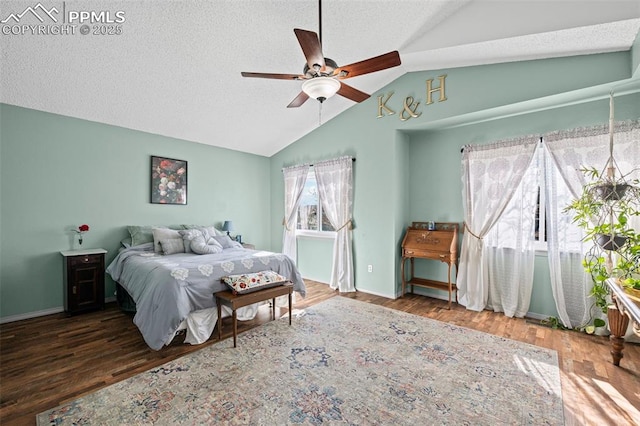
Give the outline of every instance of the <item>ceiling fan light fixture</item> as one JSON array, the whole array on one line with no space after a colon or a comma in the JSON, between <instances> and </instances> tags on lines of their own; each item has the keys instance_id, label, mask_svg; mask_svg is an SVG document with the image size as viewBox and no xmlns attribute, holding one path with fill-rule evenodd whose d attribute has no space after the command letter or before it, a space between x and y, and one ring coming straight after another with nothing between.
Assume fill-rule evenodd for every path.
<instances>
[{"instance_id":1,"label":"ceiling fan light fixture","mask_svg":"<svg viewBox=\"0 0 640 426\"><path fill-rule=\"evenodd\" d=\"M312 98L322 102L336 94L341 85L340 82L333 78L329 77L316 77L311 79L304 81L302 85L302 91Z\"/></svg>"}]
</instances>

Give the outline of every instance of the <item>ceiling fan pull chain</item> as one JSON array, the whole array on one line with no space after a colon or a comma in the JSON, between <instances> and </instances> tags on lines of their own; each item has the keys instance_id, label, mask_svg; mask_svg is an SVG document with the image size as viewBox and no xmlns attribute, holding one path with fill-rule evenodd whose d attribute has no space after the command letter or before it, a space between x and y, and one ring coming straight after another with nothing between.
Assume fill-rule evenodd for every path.
<instances>
[{"instance_id":1,"label":"ceiling fan pull chain","mask_svg":"<svg viewBox=\"0 0 640 426\"><path fill-rule=\"evenodd\" d=\"M322 0L319 0L319 40L321 47L322 45L322 4Z\"/></svg>"},{"instance_id":2,"label":"ceiling fan pull chain","mask_svg":"<svg viewBox=\"0 0 640 426\"><path fill-rule=\"evenodd\" d=\"M323 125L322 124L322 114L321 116L322 110L322 102L319 102L319 126Z\"/></svg>"}]
</instances>

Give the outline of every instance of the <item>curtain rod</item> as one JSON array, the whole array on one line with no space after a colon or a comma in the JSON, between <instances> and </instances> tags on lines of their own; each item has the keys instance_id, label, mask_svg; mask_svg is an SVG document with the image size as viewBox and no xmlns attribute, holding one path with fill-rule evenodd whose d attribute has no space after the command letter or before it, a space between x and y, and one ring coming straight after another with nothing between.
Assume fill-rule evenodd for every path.
<instances>
[{"instance_id":1,"label":"curtain rod","mask_svg":"<svg viewBox=\"0 0 640 426\"><path fill-rule=\"evenodd\" d=\"M354 162L356 161L356 158L354 157L351 158L353 163ZM283 170L281 171L283 171L287 168L285 167L281 169ZM310 167L313 167L313 164L309 164ZM293 167L295 167L294 165Z\"/></svg>"},{"instance_id":2,"label":"curtain rod","mask_svg":"<svg viewBox=\"0 0 640 426\"><path fill-rule=\"evenodd\" d=\"M466 148L472 146L468 144L466 145L465 145L461 148L460 152L463 153L465 149ZM539 138L539 142L542 143L543 139L543 136L540 136Z\"/></svg>"},{"instance_id":3,"label":"curtain rod","mask_svg":"<svg viewBox=\"0 0 640 426\"><path fill-rule=\"evenodd\" d=\"M355 162L356 160L356 158L352 158L352 161ZM312 167L313 165L314 164L310 164L308 165Z\"/></svg>"}]
</instances>

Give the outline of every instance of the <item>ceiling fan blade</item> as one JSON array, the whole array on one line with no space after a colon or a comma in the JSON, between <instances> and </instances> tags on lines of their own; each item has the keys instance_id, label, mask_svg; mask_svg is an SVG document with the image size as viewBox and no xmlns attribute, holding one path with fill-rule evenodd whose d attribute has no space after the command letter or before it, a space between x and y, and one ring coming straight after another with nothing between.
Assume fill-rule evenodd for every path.
<instances>
[{"instance_id":1,"label":"ceiling fan blade","mask_svg":"<svg viewBox=\"0 0 640 426\"><path fill-rule=\"evenodd\" d=\"M314 32L301 29L294 29L294 33L295 33L306 59L309 69L319 71L324 71L325 67L325 63L320 42L316 33ZM315 67L319 65L319 69Z\"/></svg>"},{"instance_id":2,"label":"ceiling fan blade","mask_svg":"<svg viewBox=\"0 0 640 426\"><path fill-rule=\"evenodd\" d=\"M302 80L306 78L302 75L292 74L281 74L267 73L245 72L241 72L241 75L244 77L265 78L270 79L298 80Z\"/></svg>"},{"instance_id":3,"label":"ceiling fan blade","mask_svg":"<svg viewBox=\"0 0 640 426\"><path fill-rule=\"evenodd\" d=\"M300 92L291 102L287 107L288 108L292 108L299 107L310 98L309 97L305 92Z\"/></svg>"},{"instance_id":4,"label":"ceiling fan blade","mask_svg":"<svg viewBox=\"0 0 640 426\"><path fill-rule=\"evenodd\" d=\"M359 103L369 98L370 95L352 87L340 81L341 87L336 93L344 97L352 100Z\"/></svg>"},{"instance_id":5,"label":"ceiling fan blade","mask_svg":"<svg viewBox=\"0 0 640 426\"><path fill-rule=\"evenodd\" d=\"M337 68L334 72L334 74L337 78L342 79L349 78L361 75L379 71L397 66L401 64L399 53L396 50L388 53L375 57L351 64ZM342 76L340 74L346 71L346 75Z\"/></svg>"}]
</instances>

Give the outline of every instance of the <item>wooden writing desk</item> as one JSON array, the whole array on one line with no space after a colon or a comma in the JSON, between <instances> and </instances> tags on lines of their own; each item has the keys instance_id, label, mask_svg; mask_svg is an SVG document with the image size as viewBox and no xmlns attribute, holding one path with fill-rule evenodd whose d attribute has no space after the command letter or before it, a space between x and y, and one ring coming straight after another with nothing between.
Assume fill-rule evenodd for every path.
<instances>
[{"instance_id":1,"label":"wooden writing desk","mask_svg":"<svg viewBox=\"0 0 640 426\"><path fill-rule=\"evenodd\" d=\"M455 291L457 303L457 287L451 280L451 274L452 266L455 265L457 274L458 266L457 247L459 223L436 222L434 229L430 230L428 222L414 222L408 228L402 243L401 277L402 281L402 297L405 293L405 286L410 284L413 293L413 286L449 291L449 309L451 308L452 294ZM414 277L414 262L415 258L437 260L448 264L448 283L429 279ZM408 278L405 273L405 263L408 258L410 262L410 274Z\"/></svg>"}]
</instances>

